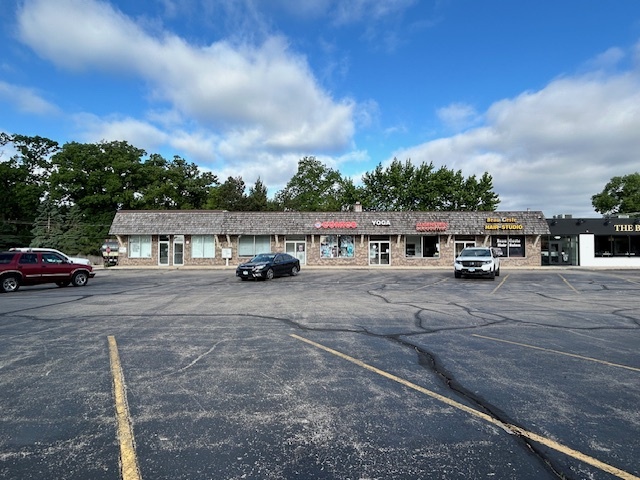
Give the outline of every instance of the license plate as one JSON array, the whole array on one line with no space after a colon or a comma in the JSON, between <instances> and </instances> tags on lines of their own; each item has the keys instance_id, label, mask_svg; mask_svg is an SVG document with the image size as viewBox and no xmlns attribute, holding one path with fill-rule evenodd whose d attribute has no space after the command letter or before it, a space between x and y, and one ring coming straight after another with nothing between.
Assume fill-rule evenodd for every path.
<instances>
[{"instance_id":1,"label":"license plate","mask_svg":"<svg viewBox=\"0 0 640 480\"><path fill-rule=\"evenodd\" d=\"M243 275L246 275L244 276L248 275L248 271L243 271Z\"/></svg>"},{"instance_id":2,"label":"license plate","mask_svg":"<svg viewBox=\"0 0 640 480\"><path fill-rule=\"evenodd\" d=\"M471 272L475 272L475 268L469 268L468 271Z\"/></svg>"}]
</instances>

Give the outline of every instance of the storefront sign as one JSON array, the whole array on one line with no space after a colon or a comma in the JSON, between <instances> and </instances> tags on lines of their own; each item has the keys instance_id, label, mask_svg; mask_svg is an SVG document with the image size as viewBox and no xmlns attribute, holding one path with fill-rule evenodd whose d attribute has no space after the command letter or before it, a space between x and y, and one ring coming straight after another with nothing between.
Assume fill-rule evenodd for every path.
<instances>
[{"instance_id":1,"label":"storefront sign","mask_svg":"<svg viewBox=\"0 0 640 480\"><path fill-rule=\"evenodd\" d=\"M522 237L516 236L518 237L498 237L495 242L495 246L500 248L515 247L520 248L522 245Z\"/></svg>"},{"instance_id":2,"label":"storefront sign","mask_svg":"<svg viewBox=\"0 0 640 480\"><path fill-rule=\"evenodd\" d=\"M373 226L391 226L391 222L388 220L373 220L372 223Z\"/></svg>"},{"instance_id":3,"label":"storefront sign","mask_svg":"<svg viewBox=\"0 0 640 480\"><path fill-rule=\"evenodd\" d=\"M353 221L328 221L322 222L318 221L313 225L317 229L353 229L357 228L357 222Z\"/></svg>"},{"instance_id":4,"label":"storefront sign","mask_svg":"<svg viewBox=\"0 0 640 480\"><path fill-rule=\"evenodd\" d=\"M486 219L485 230L523 230L523 225L519 223L517 219L513 217L489 217Z\"/></svg>"},{"instance_id":5,"label":"storefront sign","mask_svg":"<svg viewBox=\"0 0 640 480\"><path fill-rule=\"evenodd\" d=\"M615 223L614 228L616 232L640 232L640 224L616 224Z\"/></svg>"},{"instance_id":6,"label":"storefront sign","mask_svg":"<svg viewBox=\"0 0 640 480\"><path fill-rule=\"evenodd\" d=\"M416 231L446 231L448 228L448 222L417 222L416 225Z\"/></svg>"}]
</instances>

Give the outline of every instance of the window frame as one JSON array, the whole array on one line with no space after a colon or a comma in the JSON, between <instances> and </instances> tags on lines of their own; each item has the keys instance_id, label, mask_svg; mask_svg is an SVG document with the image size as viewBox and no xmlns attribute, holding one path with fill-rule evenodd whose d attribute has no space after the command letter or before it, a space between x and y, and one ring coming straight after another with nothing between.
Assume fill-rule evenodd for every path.
<instances>
[{"instance_id":1,"label":"window frame","mask_svg":"<svg viewBox=\"0 0 640 480\"><path fill-rule=\"evenodd\" d=\"M440 258L440 235L405 235L405 258ZM427 240L429 240L429 245L433 245L434 251L432 255L424 255L426 245L427 247ZM411 244L416 246L414 255L410 255L408 248ZM413 239L415 243L410 243Z\"/></svg>"},{"instance_id":2,"label":"window frame","mask_svg":"<svg viewBox=\"0 0 640 480\"><path fill-rule=\"evenodd\" d=\"M502 252L502 257L507 258L526 258L526 235L493 235L491 238L491 247L498 249ZM519 245L512 245L511 239L519 239ZM504 241L505 245L499 245L500 240ZM514 252L518 252L515 255Z\"/></svg>"},{"instance_id":3,"label":"window frame","mask_svg":"<svg viewBox=\"0 0 640 480\"><path fill-rule=\"evenodd\" d=\"M244 235L238 238L238 257L253 257L261 253L269 253L271 250L271 235ZM264 249L265 245L268 246L266 250Z\"/></svg>"},{"instance_id":4,"label":"window frame","mask_svg":"<svg viewBox=\"0 0 640 480\"><path fill-rule=\"evenodd\" d=\"M215 258L216 246L216 241L214 235L192 235L190 245L191 243L191 259L198 259ZM211 245L208 245L207 239L211 240L210 241ZM196 252L197 248L202 250L200 252ZM201 241L201 246L197 245Z\"/></svg>"},{"instance_id":5,"label":"window frame","mask_svg":"<svg viewBox=\"0 0 640 480\"><path fill-rule=\"evenodd\" d=\"M128 257L133 258L152 259L152 235L129 235L128 253Z\"/></svg>"},{"instance_id":6,"label":"window frame","mask_svg":"<svg viewBox=\"0 0 640 480\"><path fill-rule=\"evenodd\" d=\"M328 235L320 235L320 250L319 254L321 259L350 258L355 258L356 251L354 235L326 234Z\"/></svg>"}]
</instances>

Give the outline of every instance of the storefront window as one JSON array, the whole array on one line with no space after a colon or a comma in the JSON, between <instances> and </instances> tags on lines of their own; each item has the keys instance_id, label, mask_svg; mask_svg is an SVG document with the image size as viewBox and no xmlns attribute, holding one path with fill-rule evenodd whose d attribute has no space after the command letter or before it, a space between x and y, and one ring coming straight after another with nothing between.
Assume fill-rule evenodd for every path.
<instances>
[{"instance_id":1,"label":"storefront window","mask_svg":"<svg viewBox=\"0 0 640 480\"><path fill-rule=\"evenodd\" d=\"M353 258L355 253L353 235L324 235L320 237L320 258L338 258L342 257L349 258Z\"/></svg>"},{"instance_id":2,"label":"storefront window","mask_svg":"<svg viewBox=\"0 0 640 480\"><path fill-rule=\"evenodd\" d=\"M405 257L439 257L439 237L436 235L429 235L423 236L407 235L405 246Z\"/></svg>"},{"instance_id":3,"label":"storefront window","mask_svg":"<svg viewBox=\"0 0 640 480\"><path fill-rule=\"evenodd\" d=\"M640 256L640 236L619 235L611 236L600 236L596 235L594 238L595 257L625 256Z\"/></svg>"},{"instance_id":4,"label":"storefront window","mask_svg":"<svg viewBox=\"0 0 640 480\"><path fill-rule=\"evenodd\" d=\"M502 252L502 256L507 257L525 257L525 236L492 236L491 243L492 247L499 248Z\"/></svg>"},{"instance_id":5,"label":"storefront window","mask_svg":"<svg viewBox=\"0 0 640 480\"><path fill-rule=\"evenodd\" d=\"M129 237L129 258L151 258L151 250L152 240L150 235L133 235Z\"/></svg>"},{"instance_id":6,"label":"storefront window","mask_svg":"<svg viewBox=\"0 0 640 480\"><path fill-rule=\"evenodd\" d=\"M191 238L191 248L192 258L215 258L215 238L210 235L193 235Z\"/></svg>"},{"instance_id":7,"label":"storefront window","mask_svg":"<svg viewBox=\"0 0 640 480\"><path fill-rule=\"evenodd\" d=\"M270 240L270 235L255 236L247 235L239 238L238 247L238 256L252 257L260 253L267 253L271 251Z\"/></svg>"}]
</instances>

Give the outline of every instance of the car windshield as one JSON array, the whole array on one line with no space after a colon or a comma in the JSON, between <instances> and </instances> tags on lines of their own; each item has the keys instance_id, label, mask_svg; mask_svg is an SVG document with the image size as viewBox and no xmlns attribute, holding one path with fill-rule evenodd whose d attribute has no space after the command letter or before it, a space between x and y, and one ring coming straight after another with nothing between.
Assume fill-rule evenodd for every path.
<instances>
[{"instance_id":1,"label":"car windshield","mask_svg":"<svg viewBox=\"0 0 640 480\"><path fill-rule=\"evenodd\" d=\"M270 262L274 259L275 255L273 254L260 254L256 256L250 261L255 262Z\"/></svg>"},{"instance_id":2,"label":"car windshield","mask_svg":"<svg viewBox=\"0 0 640 480\"><path fill-rule=\"evenodd\" d=\"M489 250L483 249L465 249L461 252L461 256L470 257L486 257L491 256Z\"/></svg>"}]
</instances>

